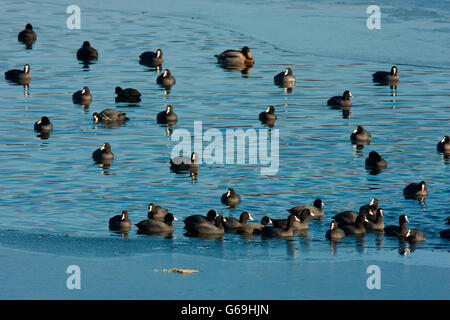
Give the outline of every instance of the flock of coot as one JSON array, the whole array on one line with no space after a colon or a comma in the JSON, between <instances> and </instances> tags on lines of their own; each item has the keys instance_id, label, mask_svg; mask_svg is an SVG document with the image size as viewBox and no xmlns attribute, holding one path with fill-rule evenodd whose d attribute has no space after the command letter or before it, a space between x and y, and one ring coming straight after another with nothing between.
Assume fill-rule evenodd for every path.
<instances>
[{"instance_id":1,"label":"flock of coot","mask_svg":"<svg viewBox=\"0 0 450 320\"><path fill-rule=\"evenodd\" d=\"M247 235L260 235L264 237L290 237L296 232L308 229L308 219L320 219L324 217L323 201L317 198L312 205L297 206L288 210L289 214L283 219L264 216L260 223L250 223L253 219L250 213L243 212L239 219L221 216L214 210L210 210L206 216L193 215L184 219L184 228L189 236L217 236L226 233L235 233ZM324 236L331 240L338 240L350 235L360 236L369 231L378 232L407 241L422 241L427 238L421 229L409 229L406 224L408 220L406 215L399 216L399 225L383 226L383 209L378 207L378 199L372 199L370 203L360 207L359 211L344 211L333 216L330 228ZM174 232L173 220L177 220L169 210L151 203L148 209L147 218L136 224L139 233L150 234L169 235ZM227 50L217 55L217 62L226 68L244 70L253 66L255 62L248 47L244 46L241 50ZM173 171L194 171L199 169L197 155L194 151L190 157L176 157L169 160ZM112 109L107 109L93 115L93 123L119 123L129 120L125 113ZM128 216L128 210L124 210L122 214L112 217L109 221L109 229L127 233L131 229L132 225ZM408 184L403 191L405 198L424 199L428 194L426 181ZM390 71L379 71L372 74L373 82L394 85L399 81L398 68L394 65ZM6 79L19 84L28 84L31 80L30 67L27 63L22 70L15 69L5 72ZM141 95L136 89L115 87L116 102L141 102ZM145 52L140 55L140 63L160 69L163 62L163 54L160 48L154 52ZM94 151L92 155L95 162L108 165L114 158L110 144L104 142L103 146ZM274 83L285 88L292 88L297 81L290 67L274 76ZM85 40L77 53L77 59L86 62L98 60L98 51ZM372 135L359 124L350 136L351 143L366 144L372 140ZM380 169L387 167L387 161L375 151L371 151L365 163L367 168ZM221 202L229 207L234 208L241 202L241 197L233 188L229 188L221 197ZM31 24L27 24L25 29L19 33L18 40L26 44L29 49L37 37ZM326 103L332 106L351 106L351 92L347 90L340 96L331 97ZM157 123L174 124L178 118L169 104L166 109L157 115ZM91 103L92 97L88 86L75 92L72 97L74 103L85 104ZM273 126L277 117L274 106L268 106L267 110L259 114L259 120L269 126ZM157 78L157 84L169 89L176 82L169 69L165 69ZM49 134L53 127L48 117L44 116L34 124L34 130L42 134ZM450 154L450 136L445 136L437 145L437 151L446 154ZM441 237L450 239L450 229L439 232ZM446 223L450 223L449 216Z\"/></svg>"}]
</instances>

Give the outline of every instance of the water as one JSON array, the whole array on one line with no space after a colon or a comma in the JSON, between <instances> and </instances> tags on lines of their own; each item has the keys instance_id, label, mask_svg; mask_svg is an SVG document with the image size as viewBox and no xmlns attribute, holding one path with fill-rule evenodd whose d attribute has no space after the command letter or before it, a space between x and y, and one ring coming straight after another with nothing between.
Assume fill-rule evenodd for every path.
<instances>
[{"instance_id":1,"label":"water","mask_svg":"<svg viewBox=\"0 0 450 320\"><path fill-rule=\"evenodd\" d=\"M297 49L298 44L275 46L276 36L266 39L248 34L240 28L224 27L210 19L201 19L203 13L181 16L182 8L172 8L174 15L141 7L119 8L119 3L99 10L83 10L82 30L70 30L65 27L65 8L50 2L41 5L39 12L25 10L37 2L6 2L7 18L0 23L0 32L5 35L0 45L0 68L4 71L30 64L32 80L28 89L0 80L0 156L0 185L1 202L0 237L2 245L65 255L95 256L134 255L163 252L201 255L229 260L268 261L299 259L326 261L331 256L344 260L377 258L398 261L400 252L420 252L425 259L404 259L405 263L448 266L449 241L439 238L439 231L447 228L444 219L450 215L449 159L436 152L436 145L449 131L449 65L415 64L414 53L397 63L401 79L396 89L371 83L373 71L390 69L392 63L375 56L364 59L356 54L319 54ZM257 165L202 165L197 177L170 172L168 160L174 145L163 126L156 124L156 114L172 103L179 122L171 129L183 128L193 132L194 121L201 120L204 129L265 128L258 120L258 113L274 104L278 117L275 127L280 133L280 168L275 176L261 175ZM182 218L192 214L205 214L210 209L236 217L246 209L259 221L263 215L278 218L286 216L287 209L300 204L311 204L318 197L325 202L325 217L320 221L311 221L307 237L294 236L291 242L283 239L264 240L226 234L221 241L192 238L184 236ZM344 210L355 210L377 197L384 212L385 225L397 224L399 214L408 214L410 228L422 228L428 239L416 245L402 243L395 239L369 233L362 239L348 237L336 245L330 244L324 236L333 215ZM150 201L168 208L178 217L172 239L138 235L134 226L126 239L108 230L108 218L129 209L132 224L144 219ZM239 47L249 46L257 62L247 75L228 71L216 66L214 55L226 49ZM158 48L164 51L164 68L169 68L178 82L168 93L156 84L157 72L138 63L139 53ZM130 119L124 126L110 128L93 124L91 114L108 108L124 111ZM111 143L116 158L108 170L92 163L91 153L105 142ZM430 194L423 203L403 198L402 191L407 183L427 181ZM86 68L75 59L76 51L86 39L99 51L100 60ZM347 89L353 92L353 106L348 114L326 106L328 98ZM134 105L113 102L115 86L137 88L142 94L142 102ZM289 65L298 79L292 93L287 93L273 84L273 76ZM350 142L350 133L360 123L374 136L372 143L357 151ZM388 161L388 168L375 176L364 168L364 160L373 149ZM39 38L30 51L17 41L17 34L29 21L34 25ZM33 131L33 123L45 114L50 117L55 128L48 139L40 139ZM219 200L228 187L233 187L244 199L235 210L227 209ZM88 109L72 103L71 94L87 85L94 97ZM286 3L295 6L296 2L281 2L279 8L281 17ZM419 5L411 14L424 14ZM429 258L431 252L440 253Z\"/></svg>"}]
</instances>

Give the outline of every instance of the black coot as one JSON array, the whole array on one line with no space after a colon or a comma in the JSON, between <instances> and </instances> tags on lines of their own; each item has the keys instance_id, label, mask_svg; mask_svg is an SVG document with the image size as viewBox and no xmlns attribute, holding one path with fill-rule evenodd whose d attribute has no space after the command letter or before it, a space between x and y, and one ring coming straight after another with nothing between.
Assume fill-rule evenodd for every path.
<instances>
[{"instance_id":1,"label":"black coot","mask_svg":"<svg viewBox=\"0 0 450 320\"><path fill-rule=\"evenodd\" d=\"M350 98L353 97L353 96L349 90L346 90L343 94L342 96L334 96L327 101L327 104L333 106L346 106L348 107L352 105Z\"/></svg>"},{"instance_id":2,"label":"black coot","mask_svg":"<svg viewBox=\"0 0 450 320\"><path fill-rule=\"evenodd\" d=\"M109 226L110 230L119 231L126 231L130 230L131 226L130 220L129 220L128 216L128 212L127 210L123 210L121 215L116 215L109 219Z\"/></svg>"}]
</instances>

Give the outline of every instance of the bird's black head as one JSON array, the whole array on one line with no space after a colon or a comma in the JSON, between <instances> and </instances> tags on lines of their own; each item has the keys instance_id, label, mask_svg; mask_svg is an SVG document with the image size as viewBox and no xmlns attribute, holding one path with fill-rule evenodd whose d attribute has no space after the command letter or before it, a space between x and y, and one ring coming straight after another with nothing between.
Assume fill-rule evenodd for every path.
<instances>
[{"instance_id":1,"label":"bird's black head","mask_svg":"<svg viewBox=\"0 0 450 320\"><path fill-rule=\"evenodd\" d=\"M246 46L245 46L241 49L241 53L244 54L245 57L249 59L252 59L252 57L250 53L250 49Z\"/></svg>"},{"instance_id":2,"label":"bird's black head","mask_svg":"<svg viewBox=\"0 0 450 320\"><path fill-rule=\"evenodd\" d=\"M364 132L364 130L363 126L359 125L358 124L354 132L355 133L356 133L360 134Z\"/></svg>"},{"instance_id":3,"label":"bird's black head","mask_svg":"<svg viewBox=\"0 0 450 320\"><path fill-rule=\"evenodd\" d=\"M400 215L399 218L399 224L401 225L406 223L409 222L409 221L406 215Z\"/></svg>"},{"instance_id":4,"label":"bird's black head","mask_svg":"<svg viewBox=\"0 0 450 320\"><path fill-rule=\"evenodd\" d=\"M290 75L292 75L293 74L292 69L288 67L287 69L286 67L284 74L285 76Z\"/></svg>"},{"instance_id":5,"label":"bird's black head","mask_svg":"<svg viewBox=\"0 0 450 320\"><path fill-rule=\"evenodd\" d=\"M267 111L266 109L266 113L273 114L275 113L275 109L274 106L268 106Z\"/></svg>"},{"instance_id":6,"label":"bird's black head","mask_svg":"<svg viewBox=\"0 0 450 320\"><path fill-rule=\"evenodd\" d=\"M227 197L228 197L235 194L235 190L232 188L228 188L227 193Z\"/></svg>"},{"instance_id":7,"label":"bird's black head","mask_svg":"<svg viewBox=\"0 0 450 320\"><path fill-rule=\"evenodd\" d=\"M398 70L397 66L392 66L391 71L391 75L397 75L398 71Z\"/></svg>"},{"instance_id":8,"label":"bird's black head","mask_svg":"<svg viewBox=\"0 0 450 320\"><path fill-rule=\"evenodd\" d=\"M33 30L33 28L31 24L27 24L25 28L27 30Z\"/></svg>"},{"instance_id":9,"label":"bird's black head","mask_svg":"<svg viewBox=\"0 0 450 320\"><path fill-rule=\"evenodd\" d=\"M261 221L261 224L265 226L270 223L271 223L271 221L269 217L268 216L264 216Z\"/></svg>"},{"instance_id":10,"label":"bird's black head","mask_svg":"<svg viewBox=\"0 0 450 320\"><path fill-rule=\"evenodd\" d=\"M107 152L111 152L111 146L110 144L106 142L106 144L105 142L101 148L101 150L103 150Z\"/></svg>"},{"instance_id":11,"label":"bird's black head","mask_svg":"<svg viewBox=\"0 0 450 320\"><path fill-rule=\"evenodd\" d=\"M382 159L380 155L375 151L371 151L369 154L369 158L375 161L380 161Z\"/></svg>"},{"instance_id":12,"label":"bird's black head","mask_svg":"<svg viewBox=\"0 0 450 320\"><path fill-rule=\"evenodd\" d=\"M313 206L317 208L322 208L323 204L323 201L320 199L316 199L314 202Z\"/></svg>"},{"instance_id":13,"label":"bird's black head","mask_svg":"<svg viewBox=\"0 0 450 320\"><path fill-rule=\"evenodd\" d=\"M346 90L343 94L344 101L345 100L350 100L350 97L353 97L350 91L348 90Z\"/></svg>"},{"instance_id":14,"label":"bird's black head","mask_svg":"<svg viewBox=\"0 0 450 320\"><path fill-rule=\"evenodd\" d=\"M172 224L173 221L176 220L177 220L172 213L167 213L164 218L164 222L169 225Z\"/></svg>"},{"instance_id":15,"label":"bird's black head","mask_svg":"<svg viewBox=\"0 0 450 320\"><path fill-rule=\"evenodd\" d=\"M207 219L210 220L214 220L218 215L218 213L214 210L212 209L208 211L207 215Z\"/></svg>"},{"instance_id":16,"label":"bird's black head","mask_svg":"<svg viewBox=\"0 0 450 320\"><path fill-rule=\"evenodd\" d=\"M360 214L356 217L355 225L358 226L363 225L364 222L368 222L367 218L364 215Z\"/></svg>"},{"instance_id":17,"label":"bird's black head","mask_svg":"<svg viewBox=\"0 0 450 320\"><path fill-rule=\"evenodd\" d=\"M48 117L47 116L43 116L42 118L41 116L41 123L42 125L46 125L50 124L50 121Z\"/></svg>"},{"instance_id":18,"label":"bird's black head","mask_svg":"<svg viewBox=\"0 0 450 320\"><path fill-rule=\"evenodd\" d=\"M249 220L253 220L252 216L247 212L245 211L241 213L240 218L240 223L243 223Z\"/></svg>"}]
</instances>

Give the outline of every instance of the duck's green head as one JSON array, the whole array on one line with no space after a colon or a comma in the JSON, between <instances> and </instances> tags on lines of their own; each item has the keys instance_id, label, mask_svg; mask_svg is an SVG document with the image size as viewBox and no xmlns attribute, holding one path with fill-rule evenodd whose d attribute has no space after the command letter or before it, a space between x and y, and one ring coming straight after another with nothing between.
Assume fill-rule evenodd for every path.
<instances>
[{"instance_id":1,"label":"duck's green head","mask_svg":"<svg viewBox=\"0 0 450 320\"><path fill-rule=\"evenodd\" d=\"M252 59L252 57L250 53L250 49L246 46L244 46L241 50L242 54L249 59Z\"/></svg>"}]
</instances>

